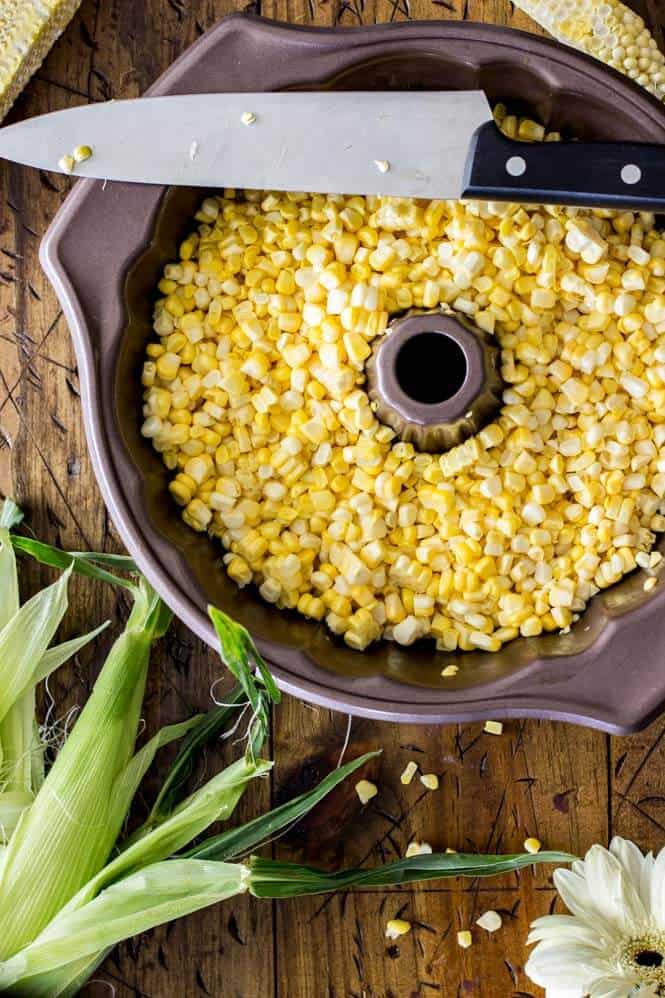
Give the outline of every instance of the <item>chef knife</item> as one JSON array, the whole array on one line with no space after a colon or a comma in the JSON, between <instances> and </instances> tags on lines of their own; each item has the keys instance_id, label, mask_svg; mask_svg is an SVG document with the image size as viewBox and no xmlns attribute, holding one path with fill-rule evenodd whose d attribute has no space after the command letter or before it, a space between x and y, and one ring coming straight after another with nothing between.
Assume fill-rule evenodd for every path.
<instances>
[{"instance_id":1,"label":"chef knife","mask_svg":"<svg viewBox=\"0 0 665 998\"><path fill-rule=\"evenodd\" d=\"M92 156L73 169L78 176L142 183L351 194L374 194L422 198L467 198L665 210L665 145L593 142L526 143L506 139L495 125L488 100L482 91L437 91L222 93L133 99L92 104L40 116L0 129L0 157L47 170L59 170L62 157L83 144L92 148Z\"/></svg>"}]
</instances>

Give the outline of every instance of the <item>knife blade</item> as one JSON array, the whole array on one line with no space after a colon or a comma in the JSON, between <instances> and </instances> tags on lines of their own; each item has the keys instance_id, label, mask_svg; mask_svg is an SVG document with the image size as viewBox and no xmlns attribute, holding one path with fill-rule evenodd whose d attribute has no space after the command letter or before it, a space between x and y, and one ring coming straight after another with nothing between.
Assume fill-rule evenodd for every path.
<instances>
[{"instance_id":1,"label":"knife blade","mask_svg":"<svg viewBox=\"0 0 665 998\"><path fill-rule=\"evenodd\" d=\"M75 166L76 176L140 183L350 194L370 194L423 198L460 198L611 207L665 211L665 146L640 143L577 142L529 143L507 139L496 127L486 95L481 91L402 91L368 92L319 91L307 92L200 94L112 101L55 112L0 129L0 157L47 170L58 170L61 158L82 144L92 147L93 157Z\"/></svg>"},{"instance_id":2,"label":"knife blade","mask_svg":"<svg viewBox=\"0 0 665 998\"><path fill-rule=\"evenodd\" d=\"M349 194L362 193L424 197L459 197L465 160L474 131L493 116L483 92L457 92L453 101L447 92L388 92L311 92L184 95L116 101L82 106L37 117L0 129L0 157L56 172L60 158L82 144L93 148L93 157L75 167L76 176L146 183ZM256 118L251 124L243 124L245 114Z\"/></svg>"}]
</instances>

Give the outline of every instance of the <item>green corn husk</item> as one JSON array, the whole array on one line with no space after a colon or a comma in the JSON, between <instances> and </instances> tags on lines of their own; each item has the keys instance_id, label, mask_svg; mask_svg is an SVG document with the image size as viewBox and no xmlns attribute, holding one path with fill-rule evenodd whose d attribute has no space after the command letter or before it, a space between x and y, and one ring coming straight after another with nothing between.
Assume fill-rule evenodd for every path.
<instances>
[{"instance_id":1,"label":"green corn husk","mask_svg":"<svg viewBox=\"0 0 665 998\"><path fill-rule=\"evenodd\" d=\"M5 853L0 884L0 959L8 958L30 942L87 881L97 873L107 859L121 829L130 800L119 801L113 791L133 755L147 671L151 642L165 632L171 615L143 579L135 588L135 602L125 630L112 648L89 699L30 808L21 817Z\"/></svg>"},{"instance_id":2,"label":"green corn husk","mask_svg":"<svg viewBox=\"0 0 665 998\"><path fill-rule=\"evenodd\" d=\"M217 608L209 605L208 612L217 634L220 644L220 654L226 666L238 682L245 694L253 712L248 732L248 754L257 755L269 733L269 708L271 702L276 704L280 703L281 695L268 668L248 631ZM258 675L265 690L255 681L254 670Z\"/></svg>"},{"instance_id":3,"label":"green corn husk","mask_svg":"<svg viewBox=\"0 0 665 998\"><path fill-rule=\"evenodd\" d=\"M49 951L49 969L11 986L12 994L49 997L74 995L105 957L110 947L120 940L154 925L188 913L239 891L230 891L217 879L210 879L211 888L196 901L186 889L181 897L173 887L168 909L141 886L132 901L132 893L141 882L138 874L151 871L180 841L189 842L192 836L212 822L229 817L249 779L269 771L271 763L266 761L253 762L245 758L226 769L204 787L181 803L174 799L172 808L164 808L163 819L156 825L149 821L122 845L119 855L108 863L59 913L47 928L49 934L63 924L70 927L66 945L59 945ZM161 731L134 759L148 752L151 758L156 748L166 743L165 732L170 731L169 740L186 733L185 742L163 786L172 786L181 777L185 760L210 740L219 729L221 714L229 721L231 712L225 709ZM120 924L120 935L106 943L107 936L95 935L101 908L95 902L99 897L131 900L132 923L109 920L115 930ZM78 929L82 926L89 926L83 940L98 939L107 948L79 946ZM24 950L7 962L12 982ZM162 891L169 891L168 871L164 870ZM224 863L208 863L209 870L222 871ZM181 867L173 868L173 885L177 885ZM0 963L0 982L4 981L5 964ZM228 867L236 871L233 876L244 875L239 867ZM69 917L78 912L82 914L72 921ZM118 890L108 891L117 884Z\"/></svg>"},{"instance_id":4,"label":"green corn husk","mask_svg":"<svg viewBox=\"0 0 665 998\"><path fill-rule=\"evenodd\" d=\"M246 891L249 885L250 873L244 865L185 859L153 864L107 888L82 908L74 911L68 910L58 915L33 943L12 958L0 964L0 991L11 988L12 994L32 996L73 994L72 983L79 985L74 975L67 984L61 968L68 965L81 966L87 958L106 950L126 938Z\"/></svg>"},{"instance_id":5,"label":"green corn husk","mask_svg":"<svg viewBox=\"0 0 665 998\"><path fill-rule=\"evenodd\" d=\"M536 854L490 855L447 853L415 856L374 868L354 868L330 874L314 868L252 856L250 863L251 879L250 890L258 898L280 899L345 890L354 887L389 886L462 876L474 878L496 876L539 864L570 863L577 858L566 853L550 851Z\"/></svg>"},{"instance_id":6,"label":"green corn husk","mask_svg":"<svg viewBox=\"0 0 665 998\"><path fill-rule=\"evenodd\" d=\"M370 760L381 754L379 750L365 754L331 772L314 788L239 827L229 829L216 836L212 836L185 853L185 857L220 861L224 861L248 855L253 850L271 841L274 837L295 824L305 816L337 786L345 779Z\"/></svg>"},{"instance_id":7,"label":"green corn husk","mask_svg":"<svg viewBox=\"0 0 665 998\"><path fill-rule=\"evenodd\" d=\"M171 616L143 579L137 584L121 579L106 568L134 569L128 558L66 553L28 538L12 535L13 548L65 572L52 589L61 617L66 608L65 585L71 571L125 585L136 601L125 631L113 647L90 698L33 804L18 823L0 867L0 930L6 929L0 952L0 982L16 981L15 972L35 939L71 917L84 910L99 918L100 898L116 898L118 884L123 883L123 898L138 892L130 907L138 917L136 932L147 919L167 920L228 893L215 883L194 903L189 888L179 897L178 870L222 870L224 864L174 859L172 888L162 873L160 889L167 901L157 903L137 886L146 870L157 871L162 863L216 821L230 816L250 778L266 774L273 764L255 758L267 735L270 700L279 696L247 633L222 616L223 644L241 683L231 695L231 703L250 702L254 712L247 754L182 801L183 787L193 756L233 720L233 709L224 708L163 729L132 757L146 675L150 642L166 628ZM105 866L136 790L160 746L184 735L185 741L147 822L122 845L119 855ZM31 980L25 993L64 994L85 978L106 953L97 946L79 950L66 946L66 967L59 972L59 982ZM38 681L82 643L79 638L43 655L32 679ZM268 694L255 686L252 669L264 669ZM6 798L7 811L12 803L17 811L29 801ZM15 573L11 544L3 545ZM122 930L119 939L130 933L125 919ZM106 945L106 936L89 935ZM228 867L235 878L241 868ZM239 648L247 649L247 657L239 656ZM82 757L88 760L85 770L80 767ZM9 578L4 590L11 593Z\"/></svg>"},{"instance_id":8,"label":"green corn husk","mask_svg":"<svg viewBox=\"0 0 665 998\"><path fill-rule=\"evenodd\" d=\"M190 859L179 859L150 866L109 887L76 911L64 910L33 943L12 959L0 965L0 990L11 988L12 994L58 998L73 995L110 947L122 939L247 890L258 898L283 898L331 892L355 887L386 886L426 880L493 876L544 863L571 863L575 858L566 853L548 852L535 855L525 853L505 856L442 854L413 857L373 869L351 869L332 874L309 867L252 857L248 865Z\"/></svg>"},{"instance_id":9,"label":"green corn husk","mask_svg":"<svg viewBox=\"0 0 665 998\"><path fill-rule=\"evenodd\" d=\"M177 864L185 860L194 863L204 863L212 869L217 865L220 869L229 865L223 862L225 858L245 853L296 822L307 813L336 786L378 753L374 752L364 755L329 774L317 787L239 828L209 838L184 856L175 856L171 862ZM70 940L67 947L63 947L56 952L51 951L49 969L21 980L21 986L12 985L12 993L53 998L63 998L73 994L101 963L108 951L102 949L76 960L72 960L72 951L78 952L78 940ZM121 876L127 865L122 852L119 857L102 870L95 882L87 885L54 920L49 929L72 912L77 911L81 914L77 925L85 925L88 918L95 920L97 909L92 906L96 889L99 897L107 893L112 878ZM156 910L149 896L144 896L145 912L137 906L129 935L140 931L146 917L152 918ZM199 723L203 729L218 719L212 717ZM116 882L118 887L128 884L134 874ZM177 759L171 773L179 773L180 765ZM177 915L185 915L185 898ZM246 868L241 864L236 864L234 869L242 871ZM9 960L12 969L19 966L15 961ZM4 966L0 963L0 982ZM188 737L197 738L195 730ZM214 898L205 903L214 903Z\"/></svg>"},{"instance_id":10,"label":"green corn husk","mask_svg":"<svg viewBox=\"0 0 665 998\"><path fill-rule=\"evenodd\" d=\"M80 892L66 905L66 910L80 906L91 900L108 885L151 864L164 860L175 854L216 821L227 820L235 808L249 780L268 774L272 767L272 762L265 760L252 761L242 758L224 769L178 806L170 816L154 828L131 838L116 858L106 865L97 875L87 882Z\"/></svg>"},{"instance_id":11,"label":"green corn husk","mask_svg":"<svg viewBox=\"0 0 665 998\"><path fill-rule=\"evenodd\" d=\"M6 843L12 834L22 813L32 802L43 780L43 747L35 719L35 687L105 628L106 624L85 635L51 648L47 648L67 609L68 568L55 584L39 593L24 605L20 606L16 565L10 530L21 521L21 511L12 500L5 500L0 510L0 819L0 843Z\"/></svg>"},{"instance_id":12,"label":"green corn husk","mask_svg":"<svg viewBox=\"0 0 665 998\"><path fill-rule=\"evenodd\" d=\"M78 911L81 919L64 924L80 926L90 924L92 932L85 939L95 938L94 925L100 914L96 899L124 897L134 889L140 871L151 870L168 856L172 856L173 876L176 883L181 862L191 863L190 869L224 870L229 864L195 861L173 855L214 822L230 816L249 780L268 773L273 763L256 759L267 733L269 702L279 695L270 678L268 691L255 685L252 668L267 669L245 631L228 618L220 616L223 621L220 644L224 659L231 658L239 685L226 697L231 706L218 708L181 726L185 739L146 822L121 847L120 853L89 880L48 925L47 932ZM24 948L12 960L0 965L0 983L7 964L12 993L55 996L73 995L104 958L107 948L79 948L78 936L65 946L50 950L49 969L29 976L19 971L21 958L31 947ZM187 798L181 801L183 785L197 754L227 727L234 728L234 716L245 697L254 710L248 732L248 750L242 759L232 764ZM195 904L186 892L181 899L172 899L170 909L154 903L149 893L139 891L133 903L132 928L124 921L119 935L105 945L109 948L122 938L220 899L218 882L208 894ZM137 787L167 728L163 730L134 757L132 789ZM332 776L327 785L330 789L366 760L364 756ZM323 796L315 791L303 796L312 799L307 811ZM249 877L243 866L233 866L233 870L245 880ZM283 824L292 823L294 812L287 815L279 808ZM296 806L304 814L302 799L298 798ZM241 646L249 649L246 657L239 653ZM271 826L279 827L279 817ZM137 764L143 755L145 764Z\"/></svg>"}]
</instances>

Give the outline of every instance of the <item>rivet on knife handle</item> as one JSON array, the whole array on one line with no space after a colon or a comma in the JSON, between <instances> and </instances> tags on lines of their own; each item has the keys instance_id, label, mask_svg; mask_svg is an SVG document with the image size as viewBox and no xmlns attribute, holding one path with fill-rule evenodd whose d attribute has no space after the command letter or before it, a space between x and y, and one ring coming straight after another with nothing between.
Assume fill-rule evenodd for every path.
<instances>
[{"instance_id":1,"label":"rivet on knife handle","mask_svg":"<svg viewBox=\"0 0 665 998\"><path fill-rule=\"evenodd\" d=\"M477 128L470 146L463 183L463 197L490 200L511 200L516 202L579 205L610 208L627 208L665 212L665 146L635 143L571 142L533 143L517 142L506 138L492 121Z\"/></svg>"}]
</instances>

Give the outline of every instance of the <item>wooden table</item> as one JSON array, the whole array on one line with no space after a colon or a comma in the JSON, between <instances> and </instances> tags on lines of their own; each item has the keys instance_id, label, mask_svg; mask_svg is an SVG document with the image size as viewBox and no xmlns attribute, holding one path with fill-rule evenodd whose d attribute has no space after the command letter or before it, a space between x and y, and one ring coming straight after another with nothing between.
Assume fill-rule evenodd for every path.
<instances>
[{"instance_id":1,"label":"wooden table","mask_svg":"<svg viewBox=\"0 0 665 998\"><path fill-rule=\"evenodd\" d=\"M89 996L223 996L229 998L434 998L438 995L499 998L540 995L524 974L526 928L532 919L553 909L556 896L546 870L479 884L445 883L422 889L378 891L279 903L245 900L228 903L119 946L85 990ZM369 746L385 750L377 780L381 792L360 818L351 787L297 837L273 847L280 857L296 856L331 865L400 857L412 837L430 842L435 849L518 851L526 835L536 835L547 845L580 854L592 843L621 833L652 849L665 845L665 722L656 723L642 735L619 739L565 724L508 722L500 738L484 734L480 725L438 728L398 726L354 720L347 758ZM29 511L29 522L41 537L71 548L118 550L121 546L97 491L82 431L77 371L66 324L38 263L38 245L70 184L61 177L2 164L0 228L0 492L14 495ZM16 106L14 119L101 99L138 96L207 27L242 4L227 0L84 0L80 11ZM240 809L245 816L307 785L335 763L346 734L347 718L288 699L275 714L271 752L277 763L274 780L250 791ZM533 24L504 0L264 0L259 13L300 24L343 25L435 17L468 18L533 29ZM209 705L209 687L221 670L217 658L181 626L156 655L145 714L148 730ZM110 591L74 580L66 635L109 613L117 626L127 609ZM103 642L51 682L58 717L85 699L107 643ZM463 952L454 936L490 907L503 913L504 927L493 936L474 929L474 946ZM418 781L402 788L398 775L412 757L426 771L440 774L440 789L429 793ZM414 930L395 945L385 943L385 922L399 912L414 923ZM662 0L646 0L638 6L662 42L665 23ZM23 573L26 593L45 581L42 571L29 566Z\"/></svg>"}]
</instances>

